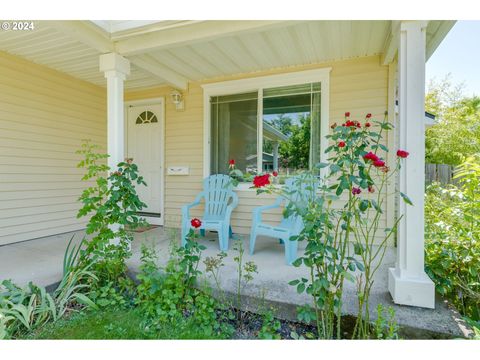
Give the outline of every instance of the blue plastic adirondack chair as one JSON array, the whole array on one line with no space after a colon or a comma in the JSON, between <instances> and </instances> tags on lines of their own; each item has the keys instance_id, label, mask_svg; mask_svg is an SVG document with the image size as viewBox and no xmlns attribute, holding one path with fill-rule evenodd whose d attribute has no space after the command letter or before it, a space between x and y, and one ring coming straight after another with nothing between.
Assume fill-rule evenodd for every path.
<instances>
[{"instance_id":1,"label":"blue plastic adirondack chair","mask_svg":"<svg viewBox=\"0 0 480 360\"><path fill-rule=\"evenodd\" d=\"M231 179L228 175L217 174L219 175L212 175L204 179L203 184L203 191L197 195L193 203L182 206L182 246L186 245L186 238L191 226L190 222L191 220L189 212L192 207L197 206L201 203L201 199L204 198L205 206L204 214L201 220L202 224L200 228L202 236L205 236L205 230L214 230L218 232L220 249L227 252L229 244L229 239L232 235L232 230L230 224L230 219L232 211L238 206L238 196L233 190L233 186Z\"/></svg>"},{"instance_id":2,"label":"blue plastic adirondack chair","mask_svg":"<svg viewBox=\"0 0 480 360\"><path fill-rule=\"evenodd\" d=\"M275 204L257 207L253 211L253 218L250 239L250 254L253 255L257 236L261 235L278 239L285 245L285 263L290 266L297 257L298 242L289 240L291 236L299 235L304 226L302 218L296 215L291 215L286 218L284 217L279 225L273 225L262 222L262 213L267 210L278 208L284 203L287 205L290 200L280 196L276 198ZM285 184L286 190L292 195L288 195L293 202L306 202L315 192L317 187L315 181L305 181L306 177L296 176L287 179Z\"/></svg>"}]
</instances>

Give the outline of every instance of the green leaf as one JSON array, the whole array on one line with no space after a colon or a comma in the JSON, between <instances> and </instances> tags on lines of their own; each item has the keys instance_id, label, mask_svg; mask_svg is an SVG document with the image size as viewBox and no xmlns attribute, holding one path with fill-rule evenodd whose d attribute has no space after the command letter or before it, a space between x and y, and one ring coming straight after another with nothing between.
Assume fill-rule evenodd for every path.
<instances>
[{"instance_id":1,"label":"green leaf","mask_svg":"<svg viewBox=\"0 0 480 360\"><path fill-rule=\"evenodd\" d=\"M304 292L305 288L305 283L300 283L297 287L297 293L299 293L299 294Z\"/></svg>"},{"instance_id":2,"label":"green leaf","mask_svg":"<svg viewBox=\"0 0 480 360\"><path fill-rule=\"evenodd\" d=\"M73 298L75 298L78 303L85 305L93 309L98 310L98 306L90 299L85 295L81 293L78 293L74 295Z\"/></svg>"},{"instance_id":3,"label":"green leaf","mask_svg":"<svg viewBox=\"0 0 480 360\"><path fill-rule=\"evenodd\" d=\"M354 253L357 255L361 255L364 251L364 245L357 243L355 243L354 246Z\"/></svg>"},{"instance_id":4,"label":"green leaf","mask_svg":"<svg viewBox=\"0 0 480 360\"><path fill-rule=\"evenodd\" d=\"M407 203L409 205L413 205L412 201L410 199L407 195L402 192L400 192L400 194L405 203Z\"/></svg>"},{"instance_id":5,"label":"green leaf","mask_svg":"<svg viewBox=\"0 0 480 360\"><path fill-rule=\"evenodd\" d=\"M365 268L363 264L364 263L358 262L356 262L356 265L359 270L363 272L364 270L365 272Z\"/></svg>"},{"instance_id":6,"label":"green leaf","mask_svg":"<svg viewBox=\"0 0 480 360\"><path fill-rule=\"evenodd\" d=\"M298 267L302 264L302 258L299 258L295 260L292 264L293 266Z\"/></svg>"},{"instance_id":7,"label":"green leaf","mask_svg":"<svg viewBox=\"0 0 480 360\"><path fill-rule=\"evenodd\" d=\"M369 200L368 200L365 199L360 201L359 206L360 211L364 212L369 208L370 204Z\"/></svg>"},{"instance_id":8,"label":"green leaf","mask_svg":"<svg viewBox=\"0 0 480 360\"><path fill-rule=\"evenodd\" d=\"M320 162L321 163L317 163L315 166L315 168L319 169L327 167L329 165L328 163Z\"/></svg>"},{"instance_id":9,"label":"green leaf","mask_svg":"<svg viewBox=\"0 0 480 360\"><path fill-rule=\"evenodd\" d=\"M336 196L340 196L343 192L343 188L340 186L338 186L336 190Z\"/></svg>"},{"instance_id":10,"label":"green leaf","mask_svg":"<svg viewBox=\"0 0 480 360\"><path fill-rule=\"evenodd\" d=\"M331 164L330 166L330 170L332 174L337 172L341 170L341 167L336 164Z\"/></svg>"}]
</instances>

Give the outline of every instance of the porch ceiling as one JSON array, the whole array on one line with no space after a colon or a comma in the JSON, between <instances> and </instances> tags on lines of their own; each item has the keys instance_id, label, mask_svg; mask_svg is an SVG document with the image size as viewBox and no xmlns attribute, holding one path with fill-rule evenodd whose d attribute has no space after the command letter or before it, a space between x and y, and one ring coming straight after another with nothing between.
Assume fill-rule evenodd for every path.
<instances>
[{"instance_id":1,"label":"porch ceiling","mask_svg":"<svg viewBox=\"0 0 480 360\"><path fill-rule=\"evenodd\" d=\"M149 21L95 21L37 21L35 31L0 31L0 49L98 85L105 86L106 82L98 67L99 54L115 51L132 60L131 73L125 84L126 89L144 88L167 84L180 88L185 87L188 81L197 81L276 68L375 55L381 55L384 60L387 53L392 53L391 44L395 42L391 34L396 22L388 21L162 21L153 23ZM430 21L427 31L427 56L431 55L451 27L454 22Z\"/></svg>"}]
</instances>

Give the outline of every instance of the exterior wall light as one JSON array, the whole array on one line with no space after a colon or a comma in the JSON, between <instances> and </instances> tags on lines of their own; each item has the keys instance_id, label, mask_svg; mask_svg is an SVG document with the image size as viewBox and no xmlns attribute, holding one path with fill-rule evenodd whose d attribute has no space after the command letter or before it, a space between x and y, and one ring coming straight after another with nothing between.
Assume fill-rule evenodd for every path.
<instances>
[{"instance_id":1,"label":"exterior wall light","mask_svg":"<svg viewBox=\"0 0 480 360\"><path fill-rule=\"evenodd\" d=\"M170 95L173 103L175 106L177 111L180 110L184 110L184 102L182 94L177 90L173 90Z\"/></svg>"}]
</instances>

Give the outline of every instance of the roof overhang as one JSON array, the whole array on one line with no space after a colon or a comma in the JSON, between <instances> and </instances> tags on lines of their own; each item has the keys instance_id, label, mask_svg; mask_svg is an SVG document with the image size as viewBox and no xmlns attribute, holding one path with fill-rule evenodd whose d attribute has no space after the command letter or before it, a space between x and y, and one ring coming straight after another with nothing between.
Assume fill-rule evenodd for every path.
<instances>
[{"instance_id":1,"label":"roof overhang","mask_svg":"<svg viewBox=\"0 0 480 360\"><path fill-rule=\"evenodd\" d=\"M0 31L0 49L92 83L105 87L105 79L98 67L99 55L113 51L127 58L132 63L132 71L125 84L126 90L166 85L179 89L186 89L189 81L214 81L228 77L273 69L329 62L369 56L380 56L383 65L393 61L397 50L396 33L400 22L387 20L339 20L295 21L259 20L209 21L173 20L167 21L139 20L131 21L37 21L33 32ZM433 20L427 24L427 58L434 52L455 22Z\"/></svg>"}]
</instances>

